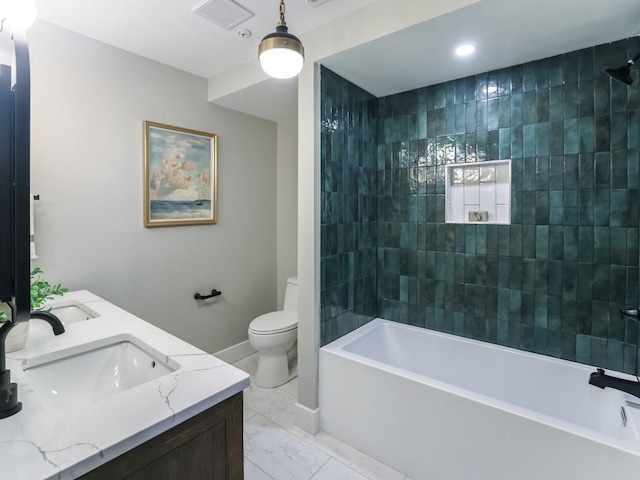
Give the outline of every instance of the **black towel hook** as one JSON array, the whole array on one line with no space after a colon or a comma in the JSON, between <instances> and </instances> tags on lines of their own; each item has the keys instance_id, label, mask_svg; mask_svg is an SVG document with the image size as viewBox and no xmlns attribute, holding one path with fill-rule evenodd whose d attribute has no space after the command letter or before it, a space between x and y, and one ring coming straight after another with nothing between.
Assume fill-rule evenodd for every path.
<instances>
[{"instance_id":1,"label":"black towel hook","mask_svg":"<svg viewBox=\"0 0 640 480\"><path fill-rule=\"evenodd\" d=\"M193 297L196 300L203 300L218 296L219 296L223 293L222 292L217 290L218 289L213 289L210 295L202 295L199 293L195 293Z\"/></svg>"}]
</instances>

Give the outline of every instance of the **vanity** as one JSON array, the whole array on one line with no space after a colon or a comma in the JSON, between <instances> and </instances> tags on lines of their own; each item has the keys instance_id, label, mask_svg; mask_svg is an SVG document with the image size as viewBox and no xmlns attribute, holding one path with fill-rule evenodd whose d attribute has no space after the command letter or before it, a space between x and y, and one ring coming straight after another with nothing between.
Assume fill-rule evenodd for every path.
<instances>
[{"instance_id":1,"label":"vanity","mask_svg":"<svg viewBox=\"0 0 640 480\"><path fill-rule=\"evenodd\" d=\"M249 375L233 367L87 291L77 291L51 302L52 313L59 314L67 332L54 338L50 326L39 320L31 320L29 340L25 349L7 354L7 366L19 387L18 394L24 408L18 414L0 421L0 464L3 478L18 480L72 479L95 480L224 479L243 480L242 415L242 390L249 386Z\"/></svg>"}]
</instances>

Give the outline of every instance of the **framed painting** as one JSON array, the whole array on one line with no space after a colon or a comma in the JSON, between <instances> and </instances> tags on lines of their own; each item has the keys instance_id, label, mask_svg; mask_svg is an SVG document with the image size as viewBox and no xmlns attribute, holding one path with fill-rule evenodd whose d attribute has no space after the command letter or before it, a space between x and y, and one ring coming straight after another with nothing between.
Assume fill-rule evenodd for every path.
<instances>
[{"instance_id":1,"label":"framed painting","mask_svg":"<svg viewBox=\"0 0 640 480\"><path fill-rule=\"evenodd\" d=\"M217 134L209 133L145 121L144 128L144 227L157 227L191 225L213 224L217 223Z\"/></svg>"}]
</instances>

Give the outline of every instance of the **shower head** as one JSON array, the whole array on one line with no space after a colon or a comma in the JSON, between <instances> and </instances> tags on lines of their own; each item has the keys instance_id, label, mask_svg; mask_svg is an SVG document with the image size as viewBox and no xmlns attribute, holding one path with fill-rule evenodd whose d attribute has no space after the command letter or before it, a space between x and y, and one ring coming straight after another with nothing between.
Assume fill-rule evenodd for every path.
<instances>
[{"instance_id":1,"label":"shower head","mask_svg":"<svg viewBox=\"0 0 640 480\"><path fill-rule=\"evenodd\" d=\"M618 67L609 67L604 69L604 72L613 78L627 85L631 85L633 82L630 72L631 68L640 58L640 52L632 59L628 60L626 64Z\"/></svg>"},{"instance_id":2,"label":"shower head","mask_svg":"<svg viewBox=\"0 0 640 480\"><path fill-rule=\"evenodd\" d=\"M630 86L633 82L633 80L630 73L631 65L627 64L619 67L613 67L605 68L604 72L613 78L626 84Z\"/></svg>"}]
</instances>

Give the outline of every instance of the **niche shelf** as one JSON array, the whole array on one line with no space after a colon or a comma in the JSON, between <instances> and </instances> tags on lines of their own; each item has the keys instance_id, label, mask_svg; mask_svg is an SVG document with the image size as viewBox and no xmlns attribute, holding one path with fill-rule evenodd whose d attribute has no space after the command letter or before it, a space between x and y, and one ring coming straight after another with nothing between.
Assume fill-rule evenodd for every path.
<instances>
[{"instance_id":1,"label":"niche shelf","mask_svg":"<svg viewBox=\"0 0 640 480\"><path fill-rule=\"evenodd\" d=\"M445 171L446 223L461 223L468 224L472 223L489 224L510 224L511 180L511 160L499 160L471 163L447 165Z\"/></svg>"}]
</instances>

